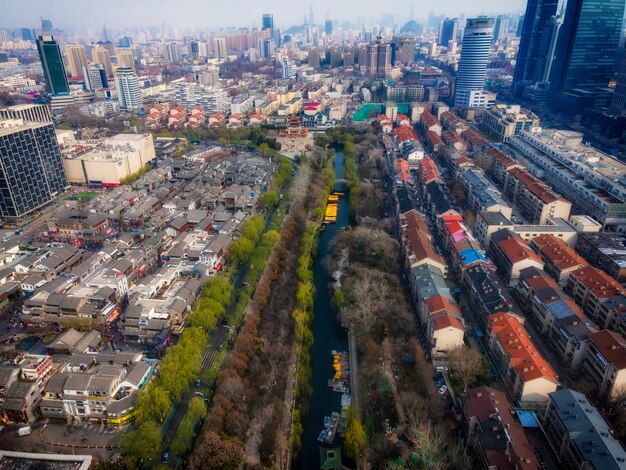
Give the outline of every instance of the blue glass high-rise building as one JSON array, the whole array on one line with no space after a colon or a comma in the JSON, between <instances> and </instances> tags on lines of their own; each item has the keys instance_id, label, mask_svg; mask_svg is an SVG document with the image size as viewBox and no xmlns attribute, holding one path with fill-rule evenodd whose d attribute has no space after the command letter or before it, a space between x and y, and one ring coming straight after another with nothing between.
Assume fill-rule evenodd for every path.
<instances>
[{"instance_id":1,"label":"blue glass high-rise building","mask_svg":"<svg viewBox=\"0 0 626 470\"><path fill-rule=\"evenodd\" d=\"M48 91L54 95L58 95L69 94L69 85L63 60L59 46L52 36L43 35L45 36L39 36L36 42L45 79L48 87Z\"/></svg>"},{"instance_id":2,"label":"blue glass high-rise building","mask_svg":"<svg viewBox=\"0 0 626 470\"><path fill-rule=\"evenodd\" d=\"M14 220L24 216L42 207L52 201L55 196L69 187L64 169L53 123L49 121L41 122L27 122L19 120L0 121L0 217Z\"/></svg>"},{"instance_id":3,"label":"blue glass high-rise building","mask_svg":"<svg viewBox=\"0 0 626 470\"><path fill-rule=\"evenodd\" d=\"M274 26L273 15L267 13L262 15L262 30L273 30Z\"/></svg>"},{"instance_id":4,"label":"blue glass high-rise building","mask_svg":"<svg viewBox=\"0 0 626 470\"><path fill-rule=\"evenodd\" d=\"M515 67L513 83L513 91L517 94L521 94L524 90L525 86L543 80L545 68L550 65L546 62L552 58L547 57L549 50L550 19L557 13L558 0L528 0L525 14L522 23L520 43Z\"/></svg>"},{"instance_id":5,"label":"blue glass high-rise building","mask_svg":"<svg viewBox=\"0 0 626 470\"><path fill-rule=\"evenodd\" d=\"M586 109L603 106L610 95L605 89L614 75L614 67L622 29L622 24L626 0L568 0L563 22L560 31L550 78L550 95L548 99L548 105L557 110L576 114Z\"/></svg>"},{"instance_id":6,"label":"blue glass high-rise building","mask_svg":"<svg viewBox=\"0 0 626 470\"><path fill-rule=\"evenodd\" d=\"M457 18L451 19L447 18L441 22L440 27L438 41L438 45L442 46L447 47L450 40L456 40L458 32L459 22Z\"/></svg>"}]
</instances>

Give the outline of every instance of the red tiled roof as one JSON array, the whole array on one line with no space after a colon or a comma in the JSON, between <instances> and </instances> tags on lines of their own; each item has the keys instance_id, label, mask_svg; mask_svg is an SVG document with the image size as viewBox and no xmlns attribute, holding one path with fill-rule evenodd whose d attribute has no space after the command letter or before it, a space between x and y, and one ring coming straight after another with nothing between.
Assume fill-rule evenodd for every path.
<instances>
[{"instance_id":1,"label":"red tiled roof","mask_svg":"<svg viewBox=\"0 0 626 470\"><path fill-rule=\"evenodd\" d=\"M626 290L613 278L604 271L589 265L573 271L570 275L570 278L581 284L588 289L598 298L609 298L621 294L626 295Z\"/></svg>"},{"instance_id":2,"label":"red tiled roof","mask_svg":"<svg viewBox=\"0 0 626 470\"><path fill-rule=\"evenodd\" d=\"M420 116L420 121L425 128L429 129L434 126L440 126L440 123L435 116L430 113L426 111L424 111Z\"/></svg>"},{"instance_id":3,"label":"red tiled roof","mask_svg":"<svg viewBox=\"0 0 626 470\"><path fill-rule=\"evenodd\" d=\"M442 137L445 142L449 145L454 145L452 144L456 143L462 142L462 140L457 133L451 130L447 129L443 131L442 132Z\"/></svg>"},{"instance_id":4,"label":"red tiled roof","mask_svg":"<svg viewBox=\"0 0 626 470\"><path fill-rule=\"evenodd\" d=\"M432 317L433 330L439 330L444 329L449 327L453 327L463 331L466 329L460 319L448 313L441 313Z\"/></svg>"},{"instance_id":5,"label":"red tiled roof","mask_svg":"<svg viewBox=\"0 0 626 470\"><path fill-rule=\"evenodd\" d=\"M493 147L486 148L486 153L506 169L514 166L519 164L501 152L497 149Z\"/></svg>"},{"instance_id":6,"label":"red tiled roof","mask_svg":"<svg viewBox=\"0 0 626 470\"><path fill-rule=\"evenodd\" d=\"M472 129L467 129L462 131L461 135L464 139L472 144L472 146L482 147L488 143L485 139Z\"/></svg>"},{"instance_id":7,"label":"red tiled roof","mask_svg":"<svg viewBox=\"0 0 626 470\"><path fill-rule=\"evenodd\" d=\"M589 334L589 338L599 352L609 363L614 364L617 369L621 370L626 368L626 341L623 336L615 332L608 330L602 330L597 332Z\"/></svg>"},{"instance_id":8,"label":"red tiled roof","mask_svg":"<svg viewBox=\"0 0 626 470\"><path fill-rule=\"evenodd\" d=\"M558 383L556 376L554 372L548 363L540 354L530 339L526 330L516 317L508 313L498 313L490 316L489 319L492 334L495 334L502 347L510 358L510 366L514 368L523 380L527 382L542 377L554 382Z\"/></svg>"},{"instance_id":9,"label":"red tiled roof","mask_svg":"<svg viewBox=\"0 0 626 470\"><path fill-rule=\"evenodd\" d=\"M425 134L429 141L433 148L434 147L438 145L443 147L444 143L440 136L433 131L429 130L428 129L425 133Z\"/></svg>"},{"instance_id":10,"label":"red tiled roof","mask_svg":"<svg viewBox=\"0 0 626 470\"><path fill-rule=\"evenodd\" d=\"M587 261L575 252L575 250L568 246L566 242L559 238L549 234L545 234L531 239L531 245L534 245L541 256L555 266L561 271L573 268L588 266Z\"/></svg>"},{"instance_id":11,"label":"red tiled roof","mask_svg":"<svg viewBox=\"0 0 626 470\"><path fill-rule=\"evenodd\" d=\"M428 311L431 316L436 315L440 313L445 312L455 315L455 316L460 317L461 315L459 308L446 297L441 295L436 295L425 300Z\"/></svg>"},{"instance_id":12,"label":"red tiled roof","mask_svg":"<svg viewBox=\"0 0 626 470\"><path fill-rule=\"evenodd\" d=\"M490 468L501 470L534 470L541 467L532 446L528 440L518 420L514 418L511 405L508 401L505 393L486 386L480 386L467 391L467 395L463 398L464 408L469 416L479 421L481 425L477 432L493 433L494 425L498 431L502 430L501 441L506 439L507 445L501 445L496 437L492 439L479 439L475 441L482 444L482 451ZM504 435L505 429L509 439Z\"/></svg>"},{"instance_id":13,"label":"red tiled roof","mask_svg":"<svg viewBox=\"0 0 626 470\"><path fill-rule=\"evenodd\" d=\"M409 125L402 125L393 129L392 133L402 142L410 140L417 140L417 136L413 128Z\"/></svg>"},{"instance_id":14,"label":"red tiled roof","mask_svg":"<svg viewBox=\"0 0 626 470\"><path fill-rule=\"evenodd\" d=\"M494 236L494 240L512 264L518 263L527 259L531 259L543 264L541 259L528 245L520 236L511 236L499 241Z\"/></svg>"},{"instance_id":15,"label":"red tiled roof","mask_svg":"<svg viewBox=\"0 0 626 470\"><path fill-rule=\"evenodd\" d=\"M513 168L509 170L509 174L513 176L535 196L546 204L549 204L558 201L567 201L559 196L547 185L527 170L523 168Z\"/></svg>"}]
</instances>

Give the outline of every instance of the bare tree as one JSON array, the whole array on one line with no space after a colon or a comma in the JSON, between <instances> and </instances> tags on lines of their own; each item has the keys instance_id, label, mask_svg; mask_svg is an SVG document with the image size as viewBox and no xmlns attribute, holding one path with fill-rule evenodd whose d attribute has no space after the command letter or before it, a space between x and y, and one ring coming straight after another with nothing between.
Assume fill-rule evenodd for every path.
<instances>
[{"instance_id":1,"label":"bare tree","mask_svg":"<svg viewBox=\"0 0 626 470\"><path fill-rule=\"evenodd\" d=\"M466 346L459 346L448 351L447 356L451 375L457 378L461 382L464 392L477 381L483 370L483 357L481 353Z\"/></svg>"},{"instance_id":2,"label":"bare tree","mask_svg":"<svg viewBox=\"0 0 626 470\"><path fill-rule=\"evenodd\" d=\"M356 327L359 333L364 334L369 333L378 316L380 306L389 295L390 289L388 283L383 279L377 278L376 280L370 269L363 269L360 275L353 285L351 291L351 296L354 300L354 304L347 308L345 317L348 322Z\"/></svg>"},{"instance_id":3,"label":"bare tree","mask_svg":"<svg viewBox=\"0 0 626 470\"><path fill-rule=\"evenodd\" d=\"M442 470L448 468L448 463L445 450L447 446L448 442L446 435L429 421L427 421L411 428L411 433L416 443L414 452L420 465L413 468L425 468L435 470Z\"/></svg>"}]
</instances>

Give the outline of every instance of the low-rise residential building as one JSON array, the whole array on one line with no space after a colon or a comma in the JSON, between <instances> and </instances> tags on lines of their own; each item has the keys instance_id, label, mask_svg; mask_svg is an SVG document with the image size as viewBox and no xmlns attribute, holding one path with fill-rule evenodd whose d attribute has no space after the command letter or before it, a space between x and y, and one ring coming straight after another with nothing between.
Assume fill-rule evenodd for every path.
<instances>
[{"instance_id":1,"label":"low-rise residential building","mask_svg":"<svg viewBox=\"0 0 626 470\"><path fill-rule=\"evenodd\" d=\"M603 271L591 266L586 266L570 273L566 290L589 317L602 328L620 331L624 322L624 316L626 312L626 292L620 284Z\"/></svg>"},{"instance_id":2,"label":"low-rise residential building","mask_svg":"<svg viewBox=\"0 0 626 470\"><path fill-rule=\"evenodd\" d=\"M500 187L504 187L505 182L508 171L514 168L523 168L523 166L503 153L495 147L490 147L485 150L485 154L489 159L489 166L488 173L491 177Z\"/></svg>"},{"instance_id":3,"label":"low-rise residential building","mask_svg":"<svg viewBox=\"0 0 626 470\"><path fill-rule=\"evenodd\" d=\"M520 423L514 417L514 412L504 392L485 386L471 388L461 399L462 407L462 429L465 445L471 449L483 468L505 470L503 469L534 470L539 468L539 463L532 446L528 440Z\"/></svg>"},{"instance_id":4,"label":"low-rise residential building","mask_svg":"<svg viewBox=\"0 0 626 470\"><path fill-rule=\"evenodd\" d=\"M563 240L552 235L541 235L533 238L530 242L530 247L536 251L541 257L545 264L544 270L555 279L561 287L566 287L570 273L589 264L580 255Z\"/></svg>"},{"instance_id":5,"label":"low-rise residential building","mask_svg":"<svg viewBox=\"0 0 626 470\"><path fill-rule=\"evenodd\" d=\"M563 389L549 394L549 400L543 416L543 429L550 445L555 452L564 468L576 470L597 469L617 470L622 469L626 466L626 452L620 442L613 437L612 432L602 415L589 401L585 395L570 389Z\"/></svg>"},{"instance_id":6,"label":"low-rise residential building","mask_svg":"<svg viewBox=\"0 0 626 470\"><path fill-rule=\"evenodd\" d=\"M612 398L624 396L626 392L626 341L623 336L618 333L608 330L602 330L589 334L590 346L585 355L583 366L583 374L586 380L590 380L597 388L600 395L607 395Z\"/></svg>"},{"instance_id":7,"label":"low-rise residential building","mask_svg":"<svg viewBox=\"0 0 626 470\"><path fill-rule=\"evenodd\" d=\"M523 301L521 305L525 312L531 314L541 333L545 335L551 348L568 367L575 369L580 366L589 346L589 333L597 331L597 327L587 318L573 300L566 295L558 286L555 281L544 272L534 267L529 267L521 271L519 281L516 287L518 294Z\"/></svg>"},{"instance_id":8,"label":"low-rise residential building","mask_svg":"<svg viewBox=\"0 0 626 470\"><path fill-rule=\"evenodd\" d=\"M626 235L618 232L600 232L598 233L584 233L579 236L576 248L577 252L594 266L606 272L620 283L626 282Z\"/></svg>"},{"instance_id":9,"label":"low-rise residential building","mask_svg":"<svg viewBox=\"0 0 626 470\"><path fill-rule=\"evenodd\" d=\"M488 249L493 233L503 229L514 230L514 224L506 217L499 212L480 211L477 215L476 220L474 233L484 249Z\"/></svg>"},{"instance_id":10,"label":"low-rise residential building","mask_svg":"<svg viewBox=\"0 0 626 470\"><path fill-rule=\"evenodd\" d=\"M488 334L490 350L495 363L511 389L511 395L525 405L529 406L545 404L548 400L548 394L556 390L558 386L558 380L552 368L537 350L517 316L505 312L495 314L489 317Z\"/></svg>"},{"instance_id":11,"label":"low-rise residential building","mask_svg":"<svg viewBox=\"0 0 626 470\"><path fill-rule=\"evenodd\" d=\"M521 270L532 266L543 270L543 263L541 259L528 245L520 236L508 229L503 229L494 233L491 237L488 253L490 257L494 262L497 267L498 271L509 286L514 286L517 282Z\"/></svg>"},{"instance_id":12,"label":"low-rise residential building","mask_svg":"<svg viewBox=\"0 0 626 470\"><path fill-rule=\"evenodd\" d=\"M517 135L522 131L529 131L541 125L539 119L535 114L528 110L523 109L518 105L510 105L498 104L498 105L487 108L482 116L481 127L490 137L499 142L507 142L511 136Z\"/></svg>"},{"instance_id":13,"label":"low-rise residential building","mask_svg":"<svg viewBox=\"0 0 626 470\"><path fill-rule=\"evenodd\" d=\"M548 218L554 218L558 217L566 219L569 217L572 204L568 201L558 195L548 186L536 177L526 170L521 168L512 168L507 173L504 186L504 193L519 209L524 217L534 224L545 224Z\"/></svg>"},{"instance_id":14,"label":"low-rise residential building","mask_svg":"<svg viewBox=\"0 0 626 470\"><path fill-rule=\"evenodd\" d=\"M502 285L497 276L493 267L480 264L468 268L464 273L463 278L463 283L467 290L469 303L478 316L482 329L486 328L490 316L499 312L507 312L511 310L512 302L505 288Z\"/></svg>"},{"instance_id":15,"label":"low-rise residential building","mask_svg":"<svg viewBox=\"0 0 626 470\"><path fill-rule=\"evenodd\" d=\"M506 201L501 197L501 192L489 180L480 169L475 168L463 171L459 171L456 176L458 182L465 192L470 206L474 211L498 212L508 218L512 216L512 209Z\"/></svg>"}]
</instances>

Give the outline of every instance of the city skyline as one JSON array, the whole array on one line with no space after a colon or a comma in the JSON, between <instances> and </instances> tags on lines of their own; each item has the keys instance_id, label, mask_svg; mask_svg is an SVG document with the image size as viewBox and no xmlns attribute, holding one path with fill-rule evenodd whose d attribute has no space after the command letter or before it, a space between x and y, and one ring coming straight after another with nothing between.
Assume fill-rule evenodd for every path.
<instances>
[{"instance_id":1,"label":"city skyline","mask_svg":"<svg viewBox=\"0 0 626 470\"><path fill-rule=\"evenodd\" d=\"M186 0L178 4L175 10L170 4L160 0L147 3L142 0L130 3L117 0L110 1L109 8L98 10L96 15L90 2L78 3L65 0L52 4L42 0L8 0L4 6L0 27L40 27L39 17L50 18L55 27L81 30L90 29L98 33L105 23L107 27L126 28L160 26L164 23L172 27L195 28L261 27L262 13L274 14L274 27L286 28L302 24L311 4L303 4L287 9L277 0L273 0L251 5L248 0L236 0L223 7L215 7L206 14L197 14L208 6L199 0ZM415 11L415 19L426 19L431 11L436 15L459 16L495 15L501 13L523 13L525 2L521 0L510 1L504 10L503 5L495 0L489 0L469 5L458 0L437 6L437 11L429 4L407 3L391 12L383 5L373 0L366 0L358 4L346 3L337 4L329 0L321 0L312 5L316 24L323 25L326 19L357 22L362 19L366 24L375 25L383 15L391 15L400 23L407 21Z\"/></svg>"}]
</instances>

